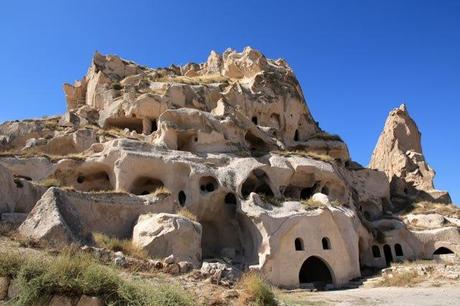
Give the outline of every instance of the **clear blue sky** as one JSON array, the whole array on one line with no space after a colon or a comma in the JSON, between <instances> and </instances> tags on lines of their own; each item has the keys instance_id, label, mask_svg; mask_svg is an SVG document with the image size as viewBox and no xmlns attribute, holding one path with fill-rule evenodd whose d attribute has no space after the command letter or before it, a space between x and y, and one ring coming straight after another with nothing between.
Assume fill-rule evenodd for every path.
<instances>
[{"instance_id":1,"label":"clear blue sky","mask_svg":"<svg viewBox=\"0 0 460 306\"><path fill-rule=\"evenodd\" d=\"M353 158L366 166L389 110L405 102L422 131L424 151L428 161L437 171L436 187L449 190L455 201L460 203L460 163L458 159L460 148L460 1L387 0L349 1L170 1L24 1L2 1L0 9L0 121L63 113L65 106L62 84L81 78L85 73L95 50L105 53L113 53L149 66L168 66L172 63L200 62L205 61L210 50L224 51L228 46L239 50L248 45L257 48L270 58L284 57L293 68L301 84L313 115L328 132L340 134L348 144Z\"/></svg>"}]
</instances>

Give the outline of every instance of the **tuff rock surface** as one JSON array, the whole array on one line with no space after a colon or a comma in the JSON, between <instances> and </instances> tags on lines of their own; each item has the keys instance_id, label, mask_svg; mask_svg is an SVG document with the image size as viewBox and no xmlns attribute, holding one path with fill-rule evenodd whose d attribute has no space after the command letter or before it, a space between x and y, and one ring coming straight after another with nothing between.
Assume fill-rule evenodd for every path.
<instances>
[{"instance_id":1,"label":"tuff rock surface","mask_svg":"<svg viewBox=\"0 0 460 306\"><path fill-rule=\"evenodd\" d=\"M405 197L410 196L421 199L438 201L448 203L452 203L448 193L435 190L433 182L435 171L428 165L422 151L421 142L421 134L416 124L409 114L406 105L402 104L400 107L395 109L390 112L373 153L369 166L370 168L379 170L385 172L390 182L392 197Z\"/></svg>"},{"instance_id":2,"label":"tuff rock surface","mask_svg":"<svg viewBox=\"0 0 460 306\"><path fill-rule=\"evenodd\" d=\"M269 59L257 50L248 47L241 52L229 49L222 54L212 51L205 63L161 68L149 68L113 55L95 54L87 74L79 81L64 85L68 111L61 116L0 123L0 222L16 228L21 236L59 247L71 244L83 244L88 249L97 250L95 235L100 234L122 240L129 240L151 256L165 259L154 263L173 274L186 272L193 266L219 282L224 278L230 285L243 271L258 270L273 284L288 288L303 286L340 287L360 276L369 268L385 268L392 260L431 259L447 249L456 254L460 253L458 209L451 205L448 194L433 189L434 172L426 163L420 143L420 133L404 105L391 112L373 155L369 169L352 161L346 145L339 136L321 130L309 110L297 79L286 61ZM120 252L114 260L126 266L130 259ZM414 209L413 213L401 216L398 211Z\"/></svg>"}]
</instances>

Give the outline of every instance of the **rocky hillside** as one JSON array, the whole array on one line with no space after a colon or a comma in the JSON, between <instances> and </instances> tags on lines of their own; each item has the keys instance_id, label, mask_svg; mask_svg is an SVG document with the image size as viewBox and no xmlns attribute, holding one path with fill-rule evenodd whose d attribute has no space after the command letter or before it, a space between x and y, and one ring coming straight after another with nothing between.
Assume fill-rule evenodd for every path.
<instances>
[{"instance_id":1,"label":"rocky hillside","mask_svg":"<svg viewBox=\"0 0 460 306\"><path fill-rule=\"evenodd\" d=\"M459 210L451 203L448 193L435 190L433 184L434 171L427 165L421 148L419 131L404 105L391 112L373 155L369 169L352 161L346 145L339 136L321 130L311 114L294 73L285 61L268 59L258 51L248 47L241 52L228 49L222 55L212 51L205 63L163 68L148 68L112 55L95 54L87 73L79 82L64 85L68 111L61 116L6 122L0 125L0 220L3 231L30 245L56 249L65 249L76 246L97 258L105 257L125 269L135 266L145 270L204 279L232 288L241 275L250 271L279 288L341 288L370 271L386 267L394 261L454 257L460 254ZM22 276L15 271L2 274L11 281ZM103 292L99 294L103 303L113 302ZM42 293L48 298L60 292L55 291ZM124 296L117 291L120 303L125 303ZM21 301L24 293L17 293Z\"/></svg>"}]
</instances>

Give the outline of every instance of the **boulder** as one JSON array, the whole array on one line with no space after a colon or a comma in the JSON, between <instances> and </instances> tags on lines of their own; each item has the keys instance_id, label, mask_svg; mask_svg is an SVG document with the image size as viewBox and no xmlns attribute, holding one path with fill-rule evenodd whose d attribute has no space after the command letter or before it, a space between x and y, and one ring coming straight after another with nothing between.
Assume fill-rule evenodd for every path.
<instances>
[{"instance_id":1,"label":"boulder","mask_svg":"<svg viewBox=\"0 0 460 306\"><path fill-rule=\"evenodd\" d=\"M175 261L187 261L192 263L196 268L201 264L201 242L202 228L200 224L182 216L163 213L159 214L149 214L140 216L137 223L134 228L133 233L133 243L137 246L146 251L152 257L166 257L174 254Z\"/></svg>"},{"instance_id":2,"label":"boulder","mask_svg":"<svg viewBox=\"0 0 460 306\"><path fill-rule=\"evenodd\" d=\"M4 213L13 212L15 208L16 202L17 187L9 170L1 165L0 166L0 213Z\"/></svg>"},{"instance_id":3,"label":"boulder","mask_svg":"<svg viewBox=\"0 0 460 306\"><path fill-rule=\"evenodd\" d=\"M18 230L19 233L23 238L41 241L53 246L61 247L81 240L82 237L85 237L84 231L84 227L80 222L77 212L66 201L66 199L57 188L50 188L37 203L26 219L21 225Z\"/></svg>"}]
</instances>

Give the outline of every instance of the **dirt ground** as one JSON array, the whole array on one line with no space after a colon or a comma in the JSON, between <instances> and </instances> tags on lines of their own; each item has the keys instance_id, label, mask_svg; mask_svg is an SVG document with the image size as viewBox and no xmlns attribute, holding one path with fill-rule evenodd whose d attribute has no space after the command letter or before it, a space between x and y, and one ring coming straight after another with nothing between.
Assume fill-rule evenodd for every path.
<instances>
[{"instance_id":1,"label":"dirt ground","mask_svg":"<svg viewBox=\"0 0 460 306\"><path fill-rule=\"evenodd\" d=\"M305 292L299 291L283 292L279 294L280 299L287 305L291 306L322 305L338 305L342 306L361 305L382 305L386 306L393 305L416 306L435 305L443 306L450 305L460 305L460 286L455 287L407 288L385 287L387 288L362 288L346 290L329 291L321 292Z\"/></svg>"}]
</instances>

